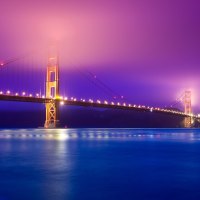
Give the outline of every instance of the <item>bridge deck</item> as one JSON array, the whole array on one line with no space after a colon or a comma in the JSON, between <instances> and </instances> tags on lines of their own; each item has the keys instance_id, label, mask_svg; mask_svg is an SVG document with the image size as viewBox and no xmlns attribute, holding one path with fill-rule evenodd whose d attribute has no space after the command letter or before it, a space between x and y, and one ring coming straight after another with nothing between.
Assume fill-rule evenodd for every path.
<instances>
[{"instance_id":1,"label":"bridge deck","mask_svg":"<svg viewBox=\"0 0 200 200\"><path fill-rule=\"evenodd\" d=\"M133 110L138 111L149 112L153 112L167 114L176 115L184 117L192 117L198 119L200 119L200 117L199 117L195 115L188 115L183 112L170 110L168 109L157 108L142 106L133 105L129 104L122 104L116 103L118 104L112 103L114 102L108 103L107 101L101 102L99 101L95 102L91 100L89 101L79 100L79 101L75 99L71 100L61 99L57 99L54 101L60 102L60 104L65 105L79 106L86 107L106 108L113 109ZM23 102L42 103L47 103L55 100L53 99L52 99L37 97L9 95L0 94L0 101L14 101Z\"/></svg>"}]
</instances>

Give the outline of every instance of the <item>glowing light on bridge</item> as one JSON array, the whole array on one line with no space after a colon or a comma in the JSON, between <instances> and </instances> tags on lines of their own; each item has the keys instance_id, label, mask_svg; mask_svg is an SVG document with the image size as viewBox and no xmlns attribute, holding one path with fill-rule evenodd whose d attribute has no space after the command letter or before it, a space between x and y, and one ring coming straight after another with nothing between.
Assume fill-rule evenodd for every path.
<instances>
[{"instance_id":1,"label":"glowing light on bridge","mask_svg":"<svg viewBox=\"0 0 200 200\"><path fill-rule=\"evenodd\" d=\"M89 99L89 102L91 103L95 102L91 99Z\"/></svg>"},{"instance_id":2,"label":"glowing light on bridge","mask_svg":"<svg viewBox=\"0 0 200 200\"><path fill-rule=\"evenodd\" d=\"M159 112L175 114L186 116L194 117L196 118L200 118L200 114L196 115L195 115L192 113L187 114L187 113L179 111L166 109L164 108L156 107L156 108L148 106L140 105L135 105L127 104L125 101L122 105L120 102L109 102L106 100L102 102L99 100L93 101L95 100L90 99L87 101L84 99L77 100L77 98L73 97L72 96L69 100L67 97L63 98L62 96L57 100L62 100L60 101L60 105L68 104L66 103L69 101L74 102L74 105L76 105L75 101L76 103L77 101L77 105L80 103L85 103L80 105L84 105L82 106L89 104L87 103L94 104L98 104L102 106L102 107L106 106L111 107L118 107L119 105L120 109L122 106L128 109L137 108L137 109L141 109L152 112L154 111ZM21 92L21 97L28 98L40 98L44 99L46 98L45 95L39 95L39 93L36 93L34 97L33 95L25 92ZM9 96L11 99L12 97L13 96L17 97L16 96L20 98L20 93L11 93L10 89L6 91L0 91L0 95Z\"/></svg>"}]
</instances>

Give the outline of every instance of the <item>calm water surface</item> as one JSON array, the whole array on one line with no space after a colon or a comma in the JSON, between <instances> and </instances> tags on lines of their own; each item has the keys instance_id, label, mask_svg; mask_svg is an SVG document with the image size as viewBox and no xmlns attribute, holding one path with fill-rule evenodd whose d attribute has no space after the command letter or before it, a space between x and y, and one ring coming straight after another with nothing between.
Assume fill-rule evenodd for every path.
<instances>
[{"instance_id":1,"label":"calm water surface","mask_svg":"<svg viewBox=\"0 0 200 200\"><path fill-rule=\"evenodd\" d=\"M0 200L110 200L158 200L186 199L195 200L200 200L200 130L196 129L86 129L58 129L54 130L34 129L19 129L5 130L0 130Z\"/></svg>"}]
</instances>

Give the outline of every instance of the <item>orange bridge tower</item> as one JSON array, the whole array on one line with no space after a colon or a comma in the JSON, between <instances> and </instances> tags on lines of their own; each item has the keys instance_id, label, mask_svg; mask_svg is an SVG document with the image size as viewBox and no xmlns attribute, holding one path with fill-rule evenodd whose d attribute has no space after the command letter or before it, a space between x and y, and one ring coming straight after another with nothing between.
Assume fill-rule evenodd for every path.
<instances>
[{"instance_id":1,"label":"orange bridge tower","mask_svg":"<svg viewBox=\"0 0 200 200\"><path fill-rule=\"evenodd\" d=\"M56 43L52 43L49 48L48 56L48 60L46 76L46 98L51 100L45 104L46 108L46 120L44 126L46 128L54 128L58 127L59 123L59 105L57 101L56 101L59 97L59 59L57 45Z\"/></svg>"},{"instance_id":2,"label":"orange bridge tower","mask_svg":"<svg viewBox=\"0 0 200 200\"><path fill-rule=\"evenodd\" d=\"M184 108L185 114L192 114L191 99L191 91L187 90L186 89L184 96Z\"/></svg>"},{"instance_id":3,"label":"orange bridge tower","mask_svg":"<svg viewBox=\"0 0 200 200\"><path fill-rule=\"evenodd\" d=\"M183 103L184 101L184 110L185 114L190 115L192 115L192 110L191 95L192 95L190 90L186 90L184 94ZM184 126L187 128L191 127L191 126L193 122L192 116L187 116L189 117L185 117Z\"/></svg>"}]
</instances>

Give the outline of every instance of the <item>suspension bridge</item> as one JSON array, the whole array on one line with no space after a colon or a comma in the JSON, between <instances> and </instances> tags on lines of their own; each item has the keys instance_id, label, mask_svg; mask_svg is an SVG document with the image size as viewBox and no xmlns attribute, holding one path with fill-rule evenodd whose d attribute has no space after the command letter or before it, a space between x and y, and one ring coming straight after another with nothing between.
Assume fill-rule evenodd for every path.
<instances>
[{"instance_id":1,"label":"suspension bridge","mask_svg":"<svg viewBox=\"0 0 200 200\"><path fill-rule=\"evenodd\" d=\"M149 112L160 113L170 115L175 115L179 116L184 117L184 127L191 127L195 119L196 120L200 120L199 116L192 113L191 95L191 91L188 90L183 93L179 99L181 99L184 107L184 111L177 110L170 108L164 108L148 106L132 104L130 103L115 101L116 96L120 96L123 100L123 96L115 93L113 101L105 100L104 101L89 99L89 100L72 97L71 98L63 96L60 92L60 76L59 57L57 47L54 43L49 48L46 71L45 86L45 94L42 95L41 92L35 93L35 96L33 93L21 92L10 92L12 90L0 91L0 100L3 101L29 102L36 103L41 103L45 104L46 110L46 118L44 124L44 128L56 128L60 126L59 121L59 107L62 105L66 105L87 107L104 108L113 109L134 110L140 112ZM10 63L16 62L18 60L27 56L25 55L19 58L14 58L0 63L1 68L8 68ZM97 79L98 83L108 91L106 92L113 92L104 83ZM94 76L95 80L97 78Z\"/></svg>"}]
</instances>

